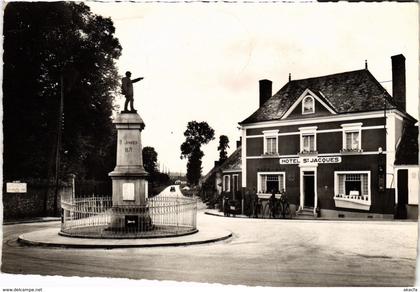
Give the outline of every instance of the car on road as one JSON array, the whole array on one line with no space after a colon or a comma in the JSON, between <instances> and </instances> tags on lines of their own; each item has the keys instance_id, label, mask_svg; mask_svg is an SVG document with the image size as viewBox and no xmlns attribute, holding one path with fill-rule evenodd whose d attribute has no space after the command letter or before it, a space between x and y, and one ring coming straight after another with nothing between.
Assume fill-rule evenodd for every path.
<instances>
[{"instance_id":1,"label":"car on road","mask_svg":"<svg viewBox=\"0 0 420 292\"><path fill-rule=\"evenodd\" d=\"M170 192L176 192L175 187L173 186L170 187Z\"/></svg>"}]
</instances>

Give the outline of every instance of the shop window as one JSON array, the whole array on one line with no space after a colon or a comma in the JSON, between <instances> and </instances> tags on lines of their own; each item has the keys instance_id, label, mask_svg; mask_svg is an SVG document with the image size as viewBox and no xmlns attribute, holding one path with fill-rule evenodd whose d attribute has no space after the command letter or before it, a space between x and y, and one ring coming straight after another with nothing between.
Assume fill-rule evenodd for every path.
<instances>
[{"instance_id":1,"label":"shop window","mask_svg":"<svg viewBox=\"0 0 420 292\"><path fill-rule=\"evenodd\" d=\"M338 197L354 199L365 200L370 201L370 179L369 172L336 172L335 178L336 184L336 192L335 196Z\"/></svg>"},{"instance_id":2,"label":"shop window","mask_svg":"<svg viewBox=\"0 0 420 292\"><path fill-rule=\"evenodd\" d=\"M230 176L228 175L224 175L223 178L223 191L225 192L229 192L230 190Z\"/></svg>"},{"instance_id":3,"label":"shop window","mask_svg":"<svg viewBox=\"0 0 420 292\"><path fill-rule=\"evenodd\" d=\"M273 173L258 173L258 192L261 193L270 193L270 194L274 191L275 193L279 193L285 191L285 173L283 172L277 172Z\"/></svg>"},{"instance_id":4,"label":"shop window","mask_svg":"<svg viewBox=\"0 0 420 292\"><path fill-rule=\"evenodd\" d=\"M315 112L315 101L313 97L309 95L305 97L302 102L302 114L311 114Z\"/></svg>"}]
</instances>

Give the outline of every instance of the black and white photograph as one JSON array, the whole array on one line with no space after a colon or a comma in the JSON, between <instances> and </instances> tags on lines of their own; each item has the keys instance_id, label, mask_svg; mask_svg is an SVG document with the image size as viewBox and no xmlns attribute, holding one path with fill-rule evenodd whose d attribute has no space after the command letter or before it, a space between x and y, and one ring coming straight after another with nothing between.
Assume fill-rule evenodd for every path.
<instances>
[{"instance_id":1,"label":"black and white photograph","mask_svg":"<svg viewBox=\"0 0 420 292\"><path fill-rule=\"evenodd\" d=\"M163 289L254 290L333 287L398 287L397 291L417 291L418 198L420 191L419 132L419 10L418 2L328 3L293 1L62 1L56 2L4 1L2 21L2 232L0 288L8 292L75 291L83 286L109 291L130 291Z\"/></svg>"}]
</instances>

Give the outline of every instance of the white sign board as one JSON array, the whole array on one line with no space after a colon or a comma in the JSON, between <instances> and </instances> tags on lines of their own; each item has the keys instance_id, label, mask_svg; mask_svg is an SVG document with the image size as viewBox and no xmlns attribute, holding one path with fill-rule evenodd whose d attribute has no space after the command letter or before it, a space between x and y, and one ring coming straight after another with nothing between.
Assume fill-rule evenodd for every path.
<instances>
[{"instance_id":1,"label":"white sign board","mask_svg":"<svg viewBox=\"0 0 420 292\"><path fill-rule=\"evenodd\" d=\"M25 183L11 182L13 183L6 183L6 192L9 193L26 193L27 191L27 184Z\"/></svg>"},{"instance_id":2,"label":"white sign board","mask_svg":"<svg viewBox=\"0 0 420 292\"><path fill-rule=\"evenodd\" d=\"M352 196L359 196L359 191L353 190L349 192L349 195Z\"/></svg>"},{"instance_id":3,"label":"white sign board","mask_svg":"<svg viewBox=\"0 0 420 292\"><path fill-rule=\"evenodd\" d=\"M122 187L123 189L123 201L133 201L135 200L134 183L123 183Z\"/></svg>"},{"instance_id":4,"label":"white sign board","mask_svg":"<svg viewBox=\"0 0 420 292\"><path fill-rule=\"evenodd\" d=\"M286 158L281 158L279 161L280 164L299 164L301 165L308 164L321 163L319 164L330 163L341 163L341 157L339 156L331 156L321 157L315 156L313 157L306 157Z\"/></svg>"}]
</instances>

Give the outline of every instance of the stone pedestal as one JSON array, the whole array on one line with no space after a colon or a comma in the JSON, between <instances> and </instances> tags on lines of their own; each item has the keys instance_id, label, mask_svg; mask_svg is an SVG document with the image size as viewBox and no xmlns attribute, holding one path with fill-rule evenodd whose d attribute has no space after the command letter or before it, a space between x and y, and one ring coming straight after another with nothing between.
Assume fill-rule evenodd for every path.
<instances>
[{"instance_id":1,"label":"stone pedestal","mask_svg":"<svg viewBox=\"0 0 420 292\"><path fill-rule=\"evenodd\" d=\"M120 113L113 122L116 126L118 132L117 149L117 156L116 167L109 175L112 180L112 202L113 202L111 226L112 229L128 228L133 229L144 229L151 224L146 205L146 199L148 195L147 173L143 166L142 155L141 132L145 126L144 122L137 113Z\"/></svg>"}]
</instances>

